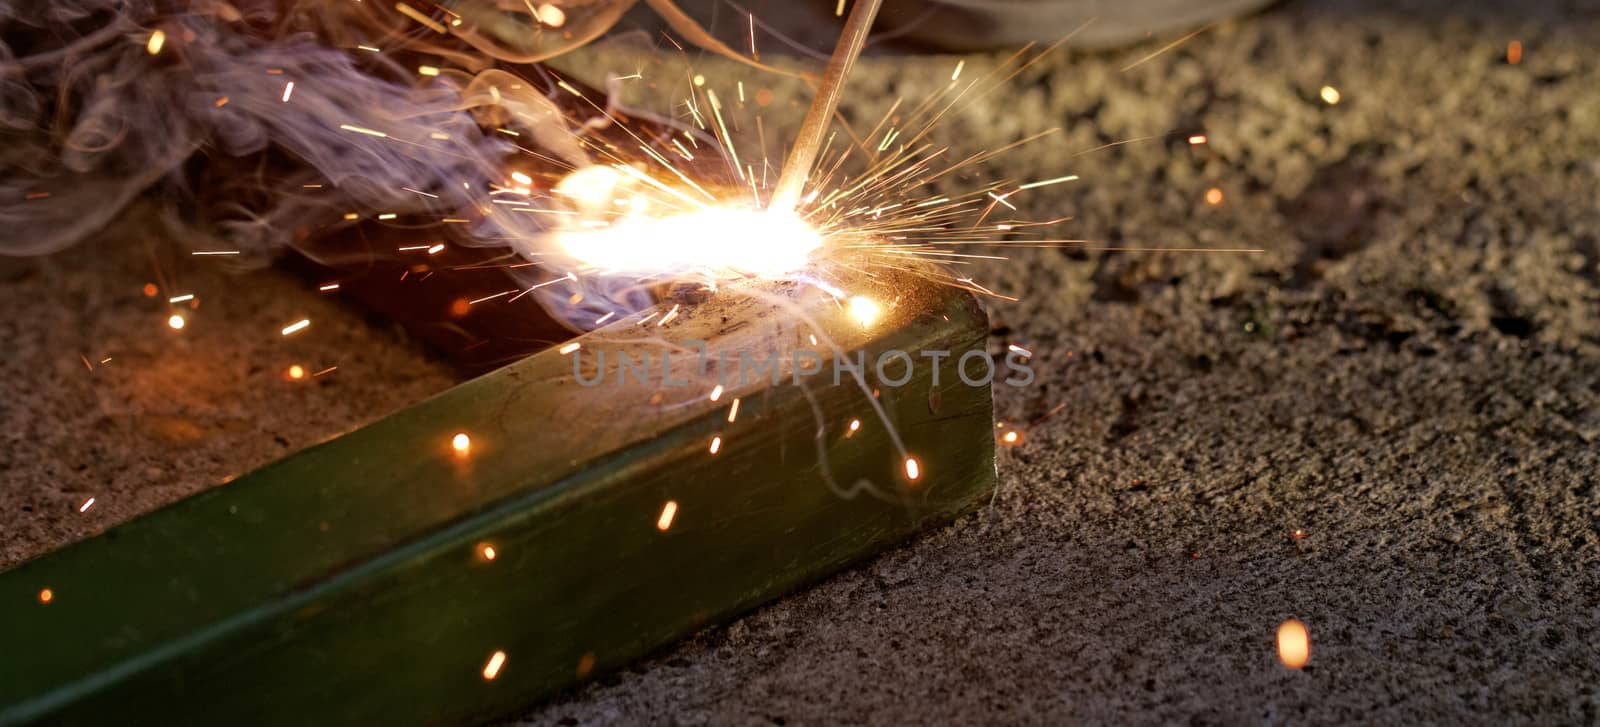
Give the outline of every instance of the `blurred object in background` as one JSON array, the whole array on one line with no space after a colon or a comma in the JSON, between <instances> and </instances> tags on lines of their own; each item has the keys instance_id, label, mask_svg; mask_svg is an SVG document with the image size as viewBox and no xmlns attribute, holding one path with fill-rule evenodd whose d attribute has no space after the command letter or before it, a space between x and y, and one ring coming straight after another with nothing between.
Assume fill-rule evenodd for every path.
<instances>
[{"instance_id":1,"label":"blurred object in background","mask_svg":"<svg viewBox=\"0 0 1600 727\"><path fill-rule=\"evenodd\" d=\"M1271 0L933 0L886 0L880 24L890 32L899 32L908 41L951 51L972 51L1036 43L1048 45L1072 34L1068 46L1080 48L1107 48L1181 34L1215 21L1245 14L1270 4Z\"/></svg>"},{"instance_id":2,"label":"blurred object in background","mask_svg":"<svg viewBox=\"0 0 1600 727\"><path fill-rule=\"evenodd\" d=\"M866 52L931 50L962 52L1024 46L1028 43L1048 45L1070 36L1067 47L1103 49L1154 39L1175 37L1215 21L1244 15L1269 5L1274 0L885 0ZM836 39L851 0L840 3L836 0L678 0L674 3L727 46L749 50L751 30L756 31L758 51L824 58ZM661 21L641 5L632 11L622 27L661 30Z\"/></svg>"}]
</instances>

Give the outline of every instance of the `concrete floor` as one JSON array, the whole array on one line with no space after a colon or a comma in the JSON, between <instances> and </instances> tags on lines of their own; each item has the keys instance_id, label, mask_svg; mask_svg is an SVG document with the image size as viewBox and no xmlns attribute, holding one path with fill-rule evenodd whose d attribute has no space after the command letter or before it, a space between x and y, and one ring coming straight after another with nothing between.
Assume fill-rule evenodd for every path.
<instances>
[{"instance_id":1,"label":"concrete floor","mask_svg":"<svg viewBox=\"0 0 1600 727\"><path fill-rule=\"evenodd\" d=\"M1063 232L1107 247L1262 248L1260 255L1024 250L978 276L1022 302L991 305L995 323L1036 353L1036 385L996 392L1000 418L1023 425L1028 441L1003 452L1001 492L977 515L530 711L521 724L1240 722L1593 723L1600 719L1600 119L1600 10L1578 3L1522 3L1515 11L1443 2L1293 2L1211 31L1124 72L1155 48L1051 57L1008 83L991 102L951 118L944 138L974 151L1056 125L1064 131L992 166L1015 178L1083 177L1016 200L1032 217L1074 216ZM0 269L0 331L9 351L0 361L0 566L9 566L330 436L449 385L451 375L397 335L315 294L307 282L268 271L237 278L156 244L132 222L88 247ZM860 66L847 113L866 119L899 94L913 99L946 83L955 58L878 58ZM1300 672L1278 663L1272 634L1290 616L1309 625L1314 656ZM165 296L191 291L203 300L183 332L167 330ZM290 363L340 369L306 383L281 378ZM313 329L286 340L277 329L309 314ZM1110 142L1176 132L1177 136L1082 153ZM999 57L968 56L967 74L993 65ZM1503 62L1511 39L1525 49L1519 66ZM1324 84L1340 90L1337 106L1318 99Z\"/></svg>"}]
</instances>

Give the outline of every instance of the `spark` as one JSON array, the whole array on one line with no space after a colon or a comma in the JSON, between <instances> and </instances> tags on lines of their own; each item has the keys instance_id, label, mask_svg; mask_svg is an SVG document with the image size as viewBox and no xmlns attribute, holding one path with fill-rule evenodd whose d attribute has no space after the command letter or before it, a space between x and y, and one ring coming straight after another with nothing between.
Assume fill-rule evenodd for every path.
<instances>
[{"instance_id":1,"label":"spark","mask_svg":"<svg viewBox=\"0 0 1600 727\"><path fill-rule=\"evenodd\" d=\"M1032 357L1033 353L1030 350L1015 344L1008 345L1008 350L1026 357Z\"/></svg>"},{"instance_id":2,"label":"spark","mask_svg":"<svg viewBox=\"0 0 1600 727\"><path fill-rule=\"evenodd\" d=\"M656 325L659 327L664 326L679 315L681 304L674 304L667 314L663 315Z\"/></svg>"},{"instance_id":3,"label":"spark","mask_svg":"<svg viewBox=\"0 0 1600 727\"><path fill-rule=\"evenodd\" d=\"M332 372L337 370L338 366L335 365L314 373L311 375L315 378Z\"/></svg>"},{"instance_id":4,"label":"spark","mask_svg":"<svg viewBox=\"0 0 1600 727\"><path fill-rule=\"evenodd\" d=\"M307 319L302 319L283 328L281 332L282 336L288 336L310 327L311 322Z\"/></svg>"},{"instance_id":5,"label":"spark","mask_svg":"<svg viewBox=\"0 0 1600 727\"><path fill-rule=\"evenodd\" d=\"M1289 668L1298 670L1305 666L1309 659L1311 647L1308 629L1302 622L1292 618L1283 622L1277 629L1277 644L1279 657L1283 664Z\"/></svg>"},{"instance_id":6,"label":"spark","mask_svg":"<svg viewBox=\"0 0 1600 727\"><path fill-rule=\"evenodd\" d=\"M853 434L861 429L861 421L858 419L852 419L848 425L848 433Z\"/></svg>"},{"instance_id":7,"label":"spark","mask_svg":"<svg viewBox=\"0 0 1600 727\"><path fill-rule=\"evenodd\" d=\"M1120 69L1120 72L1126 72L1188 41L1206 31L1210 29L1212 25L1208 24L1178 39L1159 49Z\"/></svg>"},{"instance_id":8,"label":"spark","mask_svg":"<svg viewBox=\"0 0 1600 727\"><path fill-rule=\"evenodd\" d=\"M913 481L918 480L921 474L919 461L912 457L907 457L904 462L904 469L907 479Z\"/></svg>"},{"instance_id":9,"label":"spark","mask_svg":"<svg viewBox=\"0 0 1600 727\"><path fill-rule=\"evenodd\" d=\"M196 296L193 294L185 294L169 298L169 303L179 303L193 300Z\"/></svg>"},{"instance_id":10,"label":"spark","mask_svg":"<svg viewBox=\"0 0 1600 727\"><path fill-rule=\"evenodd\" d=\"M471 438L464 432L459 432L454 434L451 440L451 447L457 456L465 456L470 452L471 444Z\"/></svg>"},{"instance_id":11,"label":"spark","mask_svg":"<svg viewBox=\"0 0 1600 727\"><path fill-rule=\"evenodd\" d=\"M157 55L161 52L165 42L166 36L163 30L157 29L151 33L147 41L146 46L147 53L152 56Z\"/></svg>"},{"instance_id":12,"label":"spark","mask_svg":"<svg viewBox=\"0 0 1600 727\"><path fill-rule=\"evenodd\" d=\"M720 450L722 443L722 438L719 436L714 436L709 447L709 453L712 455L716 455Z\"/></svg>"},{"instance_id":13,"label":"spark","mask_svg":"<svg viewBox=\"0 0 1600 727\"><path fill-rule=\"evenodd\" d=\"M1190 145L1194 146L1205 145L1208 141L1208 137L1203 134L1195 134L1190 136L1189 136L1187 140Z\"/></svg>"},{"instance_id":14,"label":"spark","mask_svg":"<svg viewBox=\"0 0 1600 727\"><path fill-rule=\"evenodd\" d=\"M533 183L533 178L523 172L515 171L511 173L512 179L525 187L530 187Z\"/></svg>"},{"instance_id":15,"label":"spark","mask_svg":"<svg viewBox=\"0 0 1600 727\"><path fill-rule=\"evenodd\" d=\"M344 130L380 138L388 138L388 134L384 132L349 124L341 124L339 128Z\"/></svg>"},{"instance_id":16,"label":"spark","mask_svg":"<svg viewBox=\"0 0 1600 727\"><path fill-rule=\"evenodd\" d=\"M1038 188L1055 184L1079 180L1079 175L1069 175L1047 180L1033 182L1021 185L1016 189L1019 191Z\"/></svg>"},{"instance_id":17,"label":"spark","mask_svg":"<svg viewBox=\"0 0 1600 727\"><path fill-rule=\"evenodd\" d=\"M1509 65L1517 65L1521 63L1523 52L1523 47L1520 40L1511 40L1507 47L1506 54L1506 60Z\"/></svg>"},{"instance_id":18,"label":"spark","mask_svg":"<svg viewBox=\"0 0 1600 727\"><path fill-rule=\"evenodd\" d=\"M709 401L714 402L718 401L724 392L724 385L718 384L711 390L709 397Z\"/></svg>"},{"instance_id":19,"label":"spark","mask_svg":"<svg viewBox=\"0 0 1600 727\"><path fill-rule=\"evenodd\" d=\"M496 650L491 656L481 671L485 680L494 680L499 674L507 660L507 655L504 651Z\"/></svg>"},{"instance_id":20,"label":"spark","mask_svg":"<svg viewBox=\"0 0 1600 727\"><path fill-rule=\"evenodd\" d=\"M674 501L669 500L664 505L656 523L657 529L664 532L670 529L675 518L678 508L678 504Z\"/></svg>"},{"instance_id":21,"label":"spark","mask_svg":"<svg viewBox=\"0 0 1600 727\"><path fill-rule=\"evenodd\" d=\"M1339 103L1341 99L1341 93L1335 88L1328 85L1323 85L1319 92L1320 97L1327 105L1335 105Z\"/></svg>"},{"instance_id":22,"label":"spark","mask_svg":"<svg viewBox=\"0 0 1600 727\"><path fill-rule=\"evenodd\" d=\"M289 367L286 372L289 379L298 381L304 379L306 375L306 371L303 366L296 364Z\"/></svg>"},{"instance_id":23,"label":"spark","mask_svg":"<svg viewBox=\"0 0 1600 727\"><path fill-rule=\"evenodd\" d=\"M1204 199L1208 204L1214 206L1220 205L1223 201L1224 195L1221 189L1216 187L1212 187L1206 191Z\"/></svg>"},{"instance_id":24,"label":"spark","mask_svg":"<svg viewBox=\"0 0 1600 727\"><path fill-rule=\"evenodd\" d=\"M39 591L38 595L38 599L41 604L48 604L52 602L54 598L53 590L49 588L44 588Z\"/></svg>"},{"instance_id":25,"label":"spark","mask_svg":"<svg viewBox=\"0 0 1600 727\"><path fill-rule=\"evenodd\" d=\"M482 559L486 561L492 561L496 559L497 555L496 549L491 545L487 543L484 543L479 546L479 554Z\"/></svg>"},{"instance_id":26,"label":"spark","mask_svg":"<svg viewBox=\"0 0 1600 727\"><path fill-rule=\"evenodd\" d=\"M537 16L540 22L553 28L558 28L563 26L566 21L566 15L560 8L553 4L546 3L540 5L537 10Z\"/></svg>"},{"instance_id":27,"label":"spark","mask_svg":"<svg viewBox=\"0 0 1600 727\"><path fill-rule=\"evenodd\" d=\"M418 74L427 77L436 77L440 75L440 69L434 66L428 65L420 65L417 70Z\"/></svg>"},{"instance_id":28,"label":"spark","mask_svg":"<svg viewBox=\"0 0 1600 727\"><path fill-rule=\"evenodd\" d=\"M328 292L335 291L340 289L340 283L330 283L319 286L319 291L324 292Z\"/></svg>"},{"instance_id":29,"label":"spark","mask_svg":"<svg viewBox=\"0 0 1600 727\"><path fill-rule=\"evenodd\" d=\"M445 245L442 243L438 243L431 246L426 249L427 254L432 255L437 254L445 249Z\"/></svg>"},{"instance_id":30,"label":"spark","mask_svg":"<svg viewBox=\"0 0 1600 727\"><path fill-rule=\"evenodd\" d=\"M1018 445L1023 441L1023 437L1019 431L1015 430L1008 430L1000 438L1002 443L1008 446L1014 446Z\"/></svg>"},{"instance_id":31,"label":"spark","mask_svg":"<svg viewBox=\"0 0 1600 727\"><path fill-rule=\"evenodd\" d=\"M295 81L288 81L285 86L281 99L283 103L289 102L295 87Z\"/></svg>"},{"instance_id":32,"label":"spark","mask_svg":"<svg viewBox=\"0 0 1600 727\"><path fill-rule=\"evenodd\" d=\"M179 314L172 314L167 321L167 325L174 330L180 330L184 328L186 324L185 318Z\"/></svg>"},{"instance_id":33,"label":"spark","mask_svg":"<svg viewBox=\"0 0 1600 727\"><path fill-rule=\"evenodd\" d=\"M445 26L434 20L413 7L403 2L396 3L396 10L411 19L423 25L438 34L444 34L448 31Z\"/></svg>"},{"instance_id":34,"label":"spark","mask_svg":"<svg viewBox=\"0 0 1600 727\"><path fill-rule=\"evenodd\" d=\"M562 355L567 355L581 348L581 343L577 342L573 342L562 346L557 351Z\"/></svg>"},{"instance_id":35,"label":"spark","mask_svg":"<svg viewBox=\"0 0 1600 727\"><path fill-rule=\"evenodd\" d=\"M142 291L145 297L155 297L159 291L158 287L152 283L147 283L142 287Z\"/></svg>"},{"instance_id":36,"label":"spark","mask_svg":"<svg viewBox=\"0 0 1600 727\"><path fill-rule=\"evenodd\" d=\"M94 505L96 501L96 497L90 497L82 503L78 508L78 512L84 513Z\"/></svg>"},{"instance_id":37,"label":"spark","mask_svg":"<svg viewBox=\"0 0 1600 727\"><path fill-rule=\"evenodd\" d=\"M731 404L727 420L729 423L733 423L737 418L739 411L741 399L739 398L734 398Z\"/></svg>"},{"instance_id":38,"label":"spark","mask_svg":"<svg viewBox=\"0 0 1600 727\"><path fill-rule=\"evenodd\" d=\"M195 256L210 256L233 255L237 255L241 254L240 251L234 250L217 250L213 251L194 251L190 253Z\"/></svg>"},{"instance_id":39,"label":"spark","mask_svg":"<svg viewBox=\"0 0 1600 727\"><path fill-rule=\"evenodd\" d=\"M965 59L959 60L952 73L949 79L953 82L957 80L961 73L964 67Z\"/></svg>"}]
</instances>

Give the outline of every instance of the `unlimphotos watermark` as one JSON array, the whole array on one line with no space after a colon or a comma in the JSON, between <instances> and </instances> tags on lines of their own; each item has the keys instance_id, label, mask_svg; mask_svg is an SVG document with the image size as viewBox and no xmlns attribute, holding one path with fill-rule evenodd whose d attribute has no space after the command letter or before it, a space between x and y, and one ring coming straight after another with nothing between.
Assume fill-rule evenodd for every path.
<instances>
[{"instance_id":1,"label":"unlimphotos watermark","mask_svg":"<svg viewBox=\"0 0 1600 727\"><path fill-rule=\"evenodd\" d=\"M1035 381L1028 354L1012 349L998 360L985 350L968 350L957 355L948 350L920 350L916 354L895 348L870 356L864 351L826 355L810 349L794 349L786 358L775 349L761 356L747 351L708 354L704 340L684 341L682 347L698 349L698 353L680 352L676 356L668 349L629 352L624 350L578 349L572 354L574 375L580 386L599 387L608 381L621 386L630 380L648 385L658 378L660 385L683 388L692 384L682 370L674 372L673 360L696 359L695 371L703 375L715 370L720 384L742 386L764 379L777 386L786 377L796 385L830 371L833 386L873 375L876 383L893 388L903 386L916 379L920 367L926 369L930 385L939 386L953 366L955 379L969 386L986 386L998 381L1013 387L1024 387ZM593 362L593 368L583 366L586 361Z\"/></svg>"}]
</instances>

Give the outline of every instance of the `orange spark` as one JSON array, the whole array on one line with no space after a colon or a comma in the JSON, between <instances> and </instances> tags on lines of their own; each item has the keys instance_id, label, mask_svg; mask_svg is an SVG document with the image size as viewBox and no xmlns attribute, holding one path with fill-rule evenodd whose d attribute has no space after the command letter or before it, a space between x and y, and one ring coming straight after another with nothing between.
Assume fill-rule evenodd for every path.
<instances>
[{"instance_id":1,"label":"orange spark","mask_svg":"<svg viewBox=\"0 0 1600 727\"><path fill-rule=\"evenodd\" d=\"M41 604L47 604L53 601L54 595L52 589L48 588L43 588L38 595L38 599Z\"/></svg>"},{"instance_id":2,"label":"orange spark","mask_svg":"<svg viewBox=\"0 0 1600 727\"><path fill-rule=\"evenodd\" d=\"M167 323L169 327L175 330L180 330L184 328L187 322L181 314L174 314L169 317Z\"/></svg>"},{"instance_id":3,"label":"orange spark","mask_svg":"<svg viewBox=\"0 0 1600 727\"><path fill-rule=\"evenodd\" d=\"M665 532L671 527L678 509L678 504L674 501L669 500L665 503L656 523L658 530Z\"/></svg>"},{"instance_id":4,"label":"orange spark","mask_svg":"<svg viewBox=\"0 0 1600 727\"><path fill-rule=\"evenodd\" d=\"M1507 63L1511 65L1519 65L1522 58L1522 43L1518 40L1513 40L1507 45L1506 57Z\"/></svg>"},{"instance_id":5,"label":"orange spark","mask_svg":"<svg viewBox=\"0 0 1600 727\"><path fill-rule=\"evenodd\" d=\"M912 481L919 479L921 473L919 463L915 458L907 457L904 463L904 468L907 478Z\"/></svg>"},{"instance_id":6,"label":"orange spark","mask_svg":"<svg viewBox=\"0 0 1600 727\"><path fill-rule=\"evenodd\" d=\"M292 380L300 380L306 377L306 370L300 365L296 364L289 367L287 371L287 377Z\"/></svg>"},{"instance_id":7,"label":"orange spark","mask_svg":"<svg viewBox=\"0 0 1600 727\"><path fill-rule=\"evenodd\" d=\"M493 680L497 677L504 665L507 659L507 654L503 651L496 650L491 656L481 672L485 680Z\"/></svg>"},{"instance_id":8,"label":"orange spark","mask_svg":"<svg viewBox=\"0 0 1600 727\"><path fill-rule=\"evenodd\" d=\"M492 545L485 543L480 545L479 550L479 554L481 558L487 561L493 561L497 556L497 551Z\"/></svg>"},{"instance_id":9,"label":"orange spark","mask_svg":"<svg viewBox=\"0 0 1600 727\"><path fill-rule=\"evenodd\" d=\"M1292 669L1300 669L1308 662L1310 654L1310 644L1309 633L1306 625L1299 621L1291 618L1280 625L1277 631L1277 643L1279 656L1284 665Z\"/></svg>"},{"instance_id":10,"label":"orange spark","mask_svg":"<svg viewBox=\"0 0 1600 727\"><path fill-rule=\"evenodd\" d=\"M1209 205L1216 206L1222 203L1224 196L1222 190L1216 187L1212 187L1206 191L1204 199Z\"/></svg>"}]
</instances>

